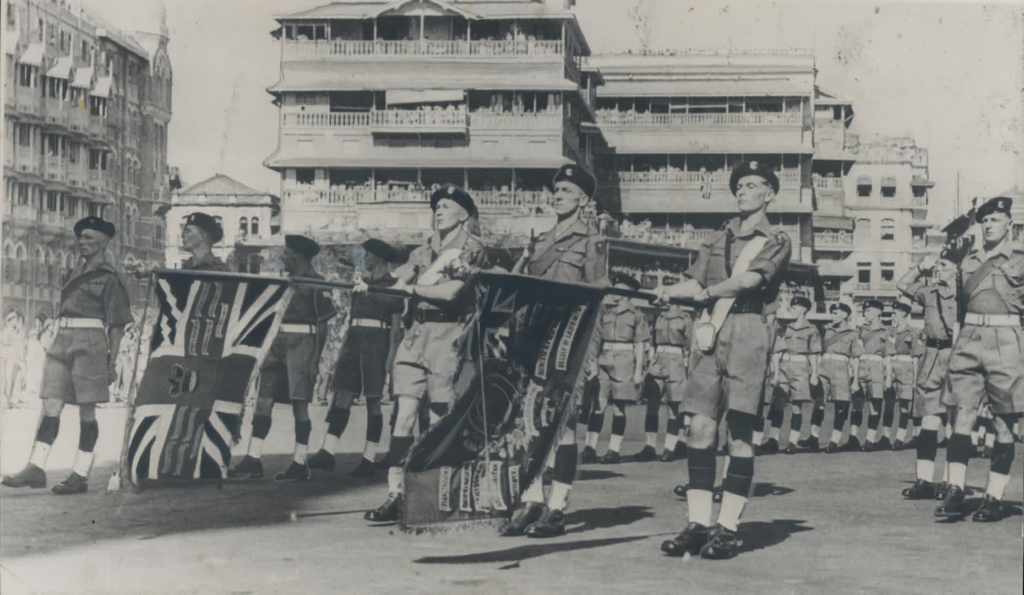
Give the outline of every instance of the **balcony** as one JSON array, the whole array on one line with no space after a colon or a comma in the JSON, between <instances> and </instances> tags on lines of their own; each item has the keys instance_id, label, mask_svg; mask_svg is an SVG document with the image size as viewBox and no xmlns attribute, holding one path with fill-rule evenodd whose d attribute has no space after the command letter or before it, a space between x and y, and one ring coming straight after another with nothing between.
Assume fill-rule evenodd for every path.
<instances>
[{"instance_id":1,"label":"balcony","mask_svg":"<svg viewBox=\"0 0 1024 595\"><path fill-rule=\"evenodd\" d=\"M313 129L320 128L338 128L367 129L373 131L396 132L465 132L469 124L465 109L448 111L442 110L380 110L358 113L317 113L311 112L287 113L283 115L282 126L286 128Z\"/></svg>"},{"instance_id":2,"label":"balcony","mask_svg":"<svg viewBox=\"0 0 1024 595\"><path fill-rule=\"evenodd\" d=\"M60 98L54 98L48 97L44 99L45 117L47 124L63 127L67 127L68 123L70 110L68 102Z\"/></svg>"},{"instance_id":3,"label":"balcony","mask_svg":"<svg viewBox=\"0 0 1024 595\"><path fill-rule=\"evenodd\" d=\"M882 295L895 294L897 291L896 282L877 282L875 283L856 283L853 287L854 292L861 294L873 294Z\"/></svg>"},{"instance_id":4,"label":"balcony","mask_svg":"<svg viewBox=\"0 0 1024 595\"><path fill-rule=\"evenodd\" d=\"M618 194L621 212L630 213L673 212L734 212L735 200L729 187L729 172L722 170L708 172L673 170L641 172L618 172L606 179L606 191L612 195ZM769 212L808 213L812 211L810 190L800 187L800 171L784 171L779 173L780 189L776 198L769 207Z\"/></svg>"},{"instance_id":5,"label":"balcony","mask_svg":"<svg viewBox=\"0 0 1024 595\"><path fill-rule=\"evenodd\" d=\"M564 52L563 42L559 40L512 41L478 40L471 41L459 40L287 40L283 42L283 59L288 60L300 60L312 58L377 59L383 60L400 57L472 56L477 57L506 57L521 58L563 56Z\"/></svg>"},{"instance_id":6,"label":"balcony","mask_svg":"<svg viewBox=\"0 0 1024 595\"><path fill-rule=\"evenodd\" d=\"M293 206L306 205L350 207L357 205L367 205L389 203L405 203L429 205L431 191L395 188L379 188L375 190L368 187L340 188L335 187L330 189L290 189L283 192L283 199L286 204ZM469 192L480 210L544 207L550 204L551 194L545 190L538 191L522 190L469 190Z\"/></svg>"},{"instance_id":7,"label":"balcony","mask_svg":"<svg viewBox=\"0 0 1024 595\"><path fill-rule=\"evenodd\" d=\"M267 195L217 195L195 194L176 194L172 196L172 201L174 205L208 205L212 204L241 205L271 205L271 198Z\"/></svg>"},{"instance_id":8,"label":"balcony","mask_svg":"<svg viewBox=\"0 0 1024 595\"><path fill-rule=\"evenodd\" d=\"M63 213L54 211L44 210L41 214L40 220L43 225L52 228L62 231L68 228L68 220Z\"/></svg>"},{"instance_id":9,"label":"balcony","mask_svg":"<svg viewBox=\"0 0 1024 595\"><path fill-rule=\"evenodd\" d=\"M91 169L87 169L87 186L89 191L95 193L103 193L106 189L106 182L107 178L105 170Z\"/></svg>"},{"instance_id":10,"label":"balcony","mask_svg":"<svg viewBox=\"0 0 1024 595\"><path fill-rule=\"evenodd\" d=\"M691 114L645 113L629 112L614 110L599 110L597 114L597 122L601 128L630 127L653 128L676 127L695 127L745 125L802 125L802 117L800 113L784 112L759 112Z\"/></svg>"},{"instance_id":11,"label":"balcony","mask_svg":"<svg viewBox=\"0 0 1024 595\"><path fill-rule=\"evenodd\" d=\"M49 181L66 182L68 172L65 158L61 156L49 155L44 156L45 179Z\"/></svg>"},{"instance_id":12,"label":"balcony","mask_svg":"<svg viewBox=\"0 0 1024 595\"><path fill-rule=\"evenodd\" d=\"M815 188L819 190L844 191L844 178L840 177L824 177L816 174L812 176L812 183Z\"/></svg>"},{"instance_id":13,"label":"balcony","mask_svg":"<svg viewBox=\"0 0 1024 595\"><path fill-rule=\"evenodd\" d=\"M73 107L69 110L68 117L68 126L71 131L82 134L87 134L88 132L90 117L88 112L78 107Z\"/></svg>"},{"instance_id":14,"label":"balcony","mask_svg":"<svg viewBox=\"0 0 1024 595\"><path fill-rule=\"evenodd\" d=\"M11 210L12 219L21 222L37 222L39 217L39 212L37 208L30 205L22 205L14 205Z\"/></svg>"},{"instance_id":15,"label":"balcony","mask_svg":"<svg viewBox=\"0 0 1024 595\"><path fill-rule=\"evenodd\" d=\"M90 115L88 118L88 127L87 132L89 137L93 139L98 139L102 138L106 135L107 125L106 121L104 117Z\"/></svg>"},{"instance_id":16,"label":"balcony","mask_svg":"<svg viewBox=\"0 0 1024 595\"><path fill-rule=\"evenodd\" d=\"M43 99L39 94L38 89L18 86L15 98L15 111L23 115L41 116L42 108Z\"/></svg>"},{"instance_id":17,"label":"balcony","mask_svg":"<svg viewBox=\"0 0 1024 595\"><path fill-rule=\"evenodd\" d=\"M38 146L28 146L16 145L14 153L14 166L15 170L21 173L26 173L40 175L42 168L42 160L38 150Z\"/></svg>"},{"instance_id":18,"label":"balcony","mask_svg":"<svg viewBox=\"0 0 1024 595\"><path fill-rule=\"evenodd\" d=\"M800 113L780 112L693 113L647 113L613 110L598 110L597 122L610 146L615 148L618 153L674 153L699 154L722 153L765 154L809 154L813 152L810 130L805 130Z\"/></svg>"},{"instance_id":19,"label":"balcony","mask_svg":"<svg viewBox=\"0 0 1024 595\"><path fill-rule=\"evenodd\" d=\"M853 251L854 247L853 236L851 233L843 232L835 232L826 231L822 232L814 232L815 249L821 251L839 251L846 252Z\"/></svg>"}]
</instances>

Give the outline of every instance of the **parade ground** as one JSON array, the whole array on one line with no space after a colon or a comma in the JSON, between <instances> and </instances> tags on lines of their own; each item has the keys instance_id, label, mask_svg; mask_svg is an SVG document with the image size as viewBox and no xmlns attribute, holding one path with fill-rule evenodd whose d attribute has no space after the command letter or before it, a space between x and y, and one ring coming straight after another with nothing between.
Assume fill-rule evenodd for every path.
<instances>
[{"instance_id":1,"label":"parade ground","mask_svg":"<svg viewBox=\"0 0 1024 595\"><path fill-rule=\"evenodd\" d=\"M757 459L755 493L740 524L741 554L729 561L665 558L658 547L685 525L685 504L670 491L686 479L686 461L636 463L627 455L621 465L585 465L571 497L566 536L550 539L502 538L486 527L419 535L404 534L397 525L373 526L363 520L363 511L377 506L386 494L386 472L371 479L352 479L347 471L359 461L366 411L357 407L343 441L338 472L319 474L307 483L276 485L270 477L287 465L292 431L291 410L278 406L264 453L265 479L255 483L108 493L105 489L120 448L124 409L101 409L98 460L86 495L59 498L48 490L8 489L0 495L0 590L5 595L20 593L202 593L206 594L313 593L851 593L1020 593L1022 589L1022 450L1019 444L1006 500L1017 508L1014 516L996 524L938 522L932 514L936 502L904 502L899 493L913 478L914 452L771 455ZM30 410L3 411L1 465L4 473L17 472L27 458L39 412ZM77 411L67 408L48 468L50 486L67 476L77 439ZM632 408L623 454L630 455L642 447L643 409ZM989 461L974 460L966 482L981 495ZM324 431L324 409L312 408L314 445Z\"/></svg>"}]
</instances>

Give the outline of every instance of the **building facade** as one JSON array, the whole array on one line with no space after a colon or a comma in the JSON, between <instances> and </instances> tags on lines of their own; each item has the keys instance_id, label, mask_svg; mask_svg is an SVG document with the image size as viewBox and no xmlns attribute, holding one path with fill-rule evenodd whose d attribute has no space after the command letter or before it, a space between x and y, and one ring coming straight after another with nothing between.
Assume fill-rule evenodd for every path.
<instances>
[{"instance_id":1,"label":"building facade","mask_svg":"<svg viewBox=\"0 0 1024 595\"><path fill-rule=\"evenodd\" d=\"M554 170L566 162L581 162L589 166L596 135L593 107L600 76L581 64L590 50L570 8L573 0L440 1L416 0L401 2L379 0L355 3L336 3L300 13L277 17L281 47L280 80L269 89L280 106L279 147L264 163L281 174L282 232L308 234L324 243L353 243L371 236L402 243L420 244L433 232L429 196L434 188L451 181L470 191L481 211L481 228L489 243L521 245L531 232L552 225L549 185Z\"/></svg>"},{"instance_id":2,"label":"building facade","mask_svg":"<svg viewBox=\"0 0 1024 595\"><path fill-rule=\"evenodd\" d=\"M111 27L100 16L56 0L12 0L4 4L4 117L3 310L29 319L54 316L62 285L79 263L72 226L81 216L98 215L114 222L119 230L112 247L123 264L163 264L165 230L157 211L169 202L167 167L167 126L171 117L172 70L167 53L168 36L161 12L149 16L145 31L128 34ZM128 278L129 290L137 302L145 299L136 280Z\"/></svg>"},{"instance_id":3,"label":"building facade","mask_svg":"<svg viewBox=\"0 0 1024 595\"><path fill-rule=\"evenodd\" d=\"M280 202L277 196L251 188L225 175L217 174L212 177L182 189L172 194L171 205L166 214L168 229L166 244L165 262L168 268L179 268L182 261L190 256L181 246L181 236L188 214L198 211L208 214L220 223L224 231L224 238L213 247L213 254L228 263L233 271L256 274L262 271L262 248L283 244L276 221Z\"/></svg>"}]
</instances>

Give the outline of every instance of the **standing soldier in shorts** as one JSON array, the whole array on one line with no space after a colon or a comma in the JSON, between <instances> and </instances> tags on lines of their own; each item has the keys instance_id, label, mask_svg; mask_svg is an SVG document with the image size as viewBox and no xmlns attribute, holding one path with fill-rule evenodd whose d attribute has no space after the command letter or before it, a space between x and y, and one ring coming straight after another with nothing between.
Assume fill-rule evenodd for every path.
<instances>
[{"instance_id":1,"label":"standing soldier in shorts","mask_svg":"<svg viewBox=\"0 0 1024 595\"><path fill-rule=\"evenodd\" d=\"M647 435L647 447L653 447L652 440L656 440L658 428L660 403L665 403L668 417L664 446L660 461L670 462L681 456L685 456L685 443L679 441L680 419L679 412L687 379L688 355L692 337L692 308L675 304L670 304L660 312L656 321L653 335L654 343L653 355L648 372L658 386L659 398L648 400L645 427Z\"/></svg>"},{"instance_id":2,"label":"standing soldier in shorts","mask_svg":"<svg viewBox=\"0 0 1024 595\"><path fill-rule=\"evenodd\" d=\"M598 438L603 426L605 409L611 406L613 415L609 449L601 460L602 464L616 464L621 461L620 450L626 427L626 406L637 402L643 378L643 365L645 352L651 335L646 315L635 306L630 298L613 295L608 295L594 331L601 342L601 351L598 360L598 376L600 387L598 408L591 413L583 457L583 462L591 462L596 453ZM640 285L636 279L626 274L619 273L611 276L612 284L615 288L639 291ZM653 447L649 453L645 450L642 455L654 454ZM654 460L654 455L641 460Z\"/></svg>"},{"instance_id":3,"label":"standing soldier in shorts","mask_svg":"<svg viewBox=\"0 0 1024 595\"><path fill-rule=\"evenodd\" d=\"M334 397L326 419L328 426L320 450L308 460L310 468L333 471L335 467L335 451L349 421L352 403L361 393L366 399L367 421L363 454L359 464L350 473L357 477L371 477L375 471L374 460L383 429L383 419L381 405L396 336L401 329L400 317L405 299L367 292L353 292L351 299L348 330L335 367L334 380ZM390 276L389 266L398 260L398 252L387 243L377 239L369 239L364 242L366 278L359 277L356 283L363 283L371 287L392 287L396 280Z\"/></svg>"},{"instance_id":4,"label":"standing soldier in shorts","mask_svg":"<svg viewBox=\"0 0 1024 595\"><path fill-rule=\"evenodd\" d=\"M917 440L916 483L901 493L905 498L914 500L934 498L940 489L945 494L949 489L933 484L938 431L944 424L947 413L941 399L948 390L948 364L953 342L959 330L957 319L957 269L964 256L962 252L953 248L945 248L938 257L926 257L899 280L897 287L907 297L919 304L924 310L925 350L916 376L917 392L914 402L913 417L921 419L921 430ZM921 277L928 272L932 273L934 283L926 284Z\"/></svg>"},{"instance_id":5,"label":"standing soldier in shorts","mask_svg":"<svg viewBox=\"0 0 1024 595\"><path fill-rule=\"evenodd\" d=\"M907 302L899 301L894 305L893 320L891 329L894 351L892 358L892 382L899 409L898 433L895 437L894 450L902 450L907 438L908 423L915 394L916 376L923 347L920 330L909 326L908 321L913 307ZM893 421L891 417L883 419L883 435L888 439Z\"/></svg>"},{"instance_id":6,"label":"standing soldier in shorts","mask_svg":"<svg viewBox=\"0 0 1024 595\"><path fill-rule=\"evenodd\" d=\"M753 160L736 166L731 175L730 187L738 203L739 217L729 220L720 231L702 245L696 262L686 271L684 282L661 289L661 302L676 297L706 303L705 317L693 328L695 337L682 411L691 415L688 454L688 525L677 537L662 544L662 550L672 556L698 553L709 559L728 559L737 553L736 531L753 481L754 465L753 428L760 413L774 334L769 316L791 256L792 245L788 235L771 229L765 212L779 190L779 180L771 168ZM713 529L711 524L713 489L716 476L716 447L719 421L724 414L728 428L730 460L721 509Z\"/></svg>"},{"instance_id":7,"label":"standing soldier in shorts","mask_svg":"<svg viewBox=\"0 0 1024 595\"><path fill-rule=\"evenodd\" d=\"M582 217L585 210L593 200L597 185L592 174L579 165L562 165L553 178L554 197L552 206L557 216L556 226L540 234L536 243L527 246L512 272L560 281L603 285L607 280L604 239L597 228ZM579 452L576 437L576 416L570 415L555 450L551 489L545 503L542 478L538 476L521 495L521 504L514 512L510 520L499 529L502 536L516 536L525 535L536 538L548 538L565 533L565 510L576 473ZM585 363L586 372L592 380L596 375L596 361Z\"/></svg>"},{"instance_id":8,"label":"standing soldier in shorts","mask_svg":"<svg viewBox=\"0 0 1024 595\"><path fill-rule=\"evenodd\" d=\"M949 376L951 389L945 396L945 404L956 407L953 435L949 442L947 457L949 468L949 494L935 512L935 516L958 519L967 513L964 490L967 465L973 450L970 435L982 406L991 409L996 434L986 492L980 507L972 516L974 522L995 522L1005 517L1008 512L1001 503L1014 455L1014 438L1010 429L1024 411L1024 330L1020 324L1024 311L1024 251L1013 245L1012 199L998 196L977 209L976 220L981 226L983 242L966 256L961 265L962 293L966 314L949 358Z\"/></svg>"},{"instance_id":9,"label":"standing soldier in shorts","mask_svg":"<svg viewBox=\"0 0 1024 595\"><path fill-rule=\"evenodd\" d=\"M333 303L324 290L295 285L291 299L283 315L281 325L261 366L259 391L252 423L252 431L246 455L237 466L229 470L228 477L235 480L259 478L263 476L261 457L263 443L271 428L274 403L291 404L294 417L294 441L293 458L288 468L274 477L277 482L307 481L311 475L306 459L311 426L308 407L312 397L319 368L320 355L325 341L327 321L336 314ZM322 279L310 262L320 251L319 245L311 239L297 235L286 235L282 262L288 275Z\"/></svg>"},{"instance_id":10,"label":"standing soldier in shorts","mask_svg":"<svg viewBox=\"0 0 1024 595\"><path fill-rule=\"evenodd\" d=\"M775 453L779 451L778 437L784 418L784 407L787 402L792 406L791 425L788 443L784 452L795 455L802 424L802 405L814 401L810 386L819 384L818 378L820 358L822 350L820 333L816 327L807 321L807 315L813 304L805 296L797 296L791 299L790 308L797 318L788 325L782 335L776 338L773 368L776 372L772 383L775 387L771 405L769 438L762 448L762 452ZM812 435L813 442L807 445L813 451L818 451L818 439Z\"/></svg>"},{"instance_id":11,"label":"standing soldier in shorts","mask_svg":"<svg viewBox=\"0 0 1024 595\"><path fill-rule=\"evenodd\" d=\"M896 403L886 394L892 383L891 357L893 353L893 345L890 332L882 323L881 318L885 306L879 300L870 300L864 303L865 324L859 333L859 344L862 352L859 358L859 381L861 390L869 406L868 431L862 451L869 452L891 448L887 436L876 444L877 433L883 410L891 411ZM851 447L854 440L852 434L847 446Z\"/></svg>"},{"instance_id":12,"label":"standing soldier in shorts","mask_svg":"<svg viewBox=\"0 0 1024 595\"><path fill-rule=\"evenodd\" d=\"M826 452L830 454L840 452L843 430L849 414L852 393L856 390L858 371L858 356L860 355L857 332L848 325L852 310L845 302L831 305L832 324L826 328L819 374L825 401L834 403L834 416L832 433Z\"/></svg>"},{"instance_id":13,"label":"standing soldier in shorts","mask_svg":"<svg viewBox=\"0 0 1024 595\"><path fill-rule=\"evenodd\" d=\"M11 487L45 488L47 484L45 469L47 457L59 430L61 412L65 404L78 405L80 422L79 445L69 477L51 489L57 495L86 493L88 476L94 459L94 449L99 432L96 416L96 404L109 402L109 385L116 377L116 363L125 326L133 321L128 295L116 272L105 260L105 248L115 233L115 225L93 215L80 220L74 226L80 256L84 259L84 267L62 288L57 333L45 358L40 395L43 401L42 414L28 464L16 475L3 477L2 484Z\"/></svg>"},{"instance_id":14,"label":"standing soldier in shorts","mask_svg":"<svg viewBox=\"0 0 1024 595\"><path fill-rule=\"evenodd\" d=\"M476 205L468 193L454 184L446 184L432 193L431 200L435 232L427 243L413 250L408 261L392 274L398 280L392 288L407 291L414 296L408 308L412 323L396 353L392 374L398 410L389 449L388 497L380 507L365 514L364 519L373 522L397 521L403 492L403 462L413 442L412 432L422 401L427 398L430 409L430 422L434 423L447 413L456 396L453 390L453 380L459 364L456 341L460 338L477 305L472 285L460 277L459 270L483 265L484 252L483 243L467 229L477 217ZM365 282L357 291L367 291Z\"/></svg>"}]
</instances>

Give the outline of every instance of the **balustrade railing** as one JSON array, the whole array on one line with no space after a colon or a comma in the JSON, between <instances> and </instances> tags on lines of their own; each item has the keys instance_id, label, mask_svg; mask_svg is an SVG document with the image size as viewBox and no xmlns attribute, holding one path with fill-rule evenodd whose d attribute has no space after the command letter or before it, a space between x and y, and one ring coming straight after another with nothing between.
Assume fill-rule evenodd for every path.
<instances>
[{"instance_id":1,"label":"balustrade railing","mask_svg":"<svg viewBox=\"0 0 1024 595\"><path fill-rule=\"evenodd\" d=\"M449 56L559 56L564 53L563 41L559 40L410 40L285 40L284 45L284 57L289 58L316 57L344 57Z\"/></svg>"}]
</instances>

